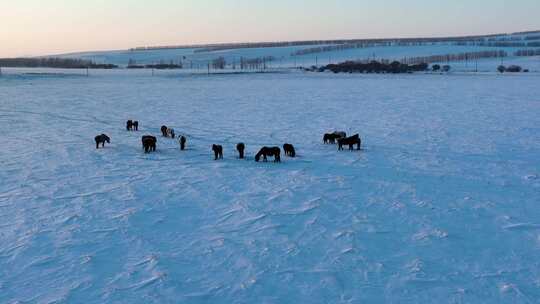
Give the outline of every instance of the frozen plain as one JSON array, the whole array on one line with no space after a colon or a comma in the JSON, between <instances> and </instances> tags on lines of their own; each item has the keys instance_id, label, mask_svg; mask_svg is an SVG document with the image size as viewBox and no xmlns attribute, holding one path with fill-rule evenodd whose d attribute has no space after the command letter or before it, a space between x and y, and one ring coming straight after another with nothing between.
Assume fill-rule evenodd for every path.
<instances>
[{"instance_id":1,"label":"frozen plain","mask_svg":"<svg viewBox=\"0 0 540 304\"><path fill-rule=\"evenodd\" d=\"M503 75L490 74L420 75L334 75L328 74L158 75L154 77L138 72L94 72L91 76L4 74L0 79L0 126L5 136L0 154L0 303L442 303L537 303L540 298L540 119L539 74ZM158 153L143 155L140 145L141 134L158 134L163 123L188 136L188 151L180 152L176 142L158 137ZM361 133L365 149L360 152L336 152L336 147L321 144L322 133L336 129ZM285 142L296 144L298 159L284 158L281 164L253 162L253 154L261 145L281 145ZM96 151L92 137L103 132L110 135L113 143ZM238 160L232 150L238 141L246 142L249 160ZM210 147L214 143L224 144L225 160L213 162ZM141 132L129 133L124 130L124 121L130 118L141 121Z\"/></svg>"}]
</instances>

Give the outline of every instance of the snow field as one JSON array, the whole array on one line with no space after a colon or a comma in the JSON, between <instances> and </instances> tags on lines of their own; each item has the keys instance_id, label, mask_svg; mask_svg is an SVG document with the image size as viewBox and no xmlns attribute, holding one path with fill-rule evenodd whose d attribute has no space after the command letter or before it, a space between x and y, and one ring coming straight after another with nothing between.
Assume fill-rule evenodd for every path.
<instances>
[{"instance_id":1,"label":"snow field","mask_svg":"<svg viewBox=\"0 0 540 304\"><path fill-rule=\"evenodd\" d=\"M537 205L540 198L540 100L536 93L539 75L333 75L329 74L183 75L150 76L139 74L103 73L85 77L69 75L7 75L0 78L0 127L5 133L0 158L0 302L61 303L179 303L355 303L359 302L534 303L540 296L540 212ZM158 153L144 154L139 141L142 134L158 134L162 123L188 136L188 150L180 153L177 141L158 137ZM363 152L337 152L337 147L322 144L322 133L336 129L362 134ZM253 155L263 145L281 145L288 141L296 146L298 159L283 158L281 164L253 162ZM92 137L105 132L113 142L96 151ZM225 160L215 162L210 148L214 142L225 146ZM237 160L234 146L241 141L246 143L248 160ZM127 119L140 120L140 132L126 132L124 125Z\"/></svg>"}]
</instances>

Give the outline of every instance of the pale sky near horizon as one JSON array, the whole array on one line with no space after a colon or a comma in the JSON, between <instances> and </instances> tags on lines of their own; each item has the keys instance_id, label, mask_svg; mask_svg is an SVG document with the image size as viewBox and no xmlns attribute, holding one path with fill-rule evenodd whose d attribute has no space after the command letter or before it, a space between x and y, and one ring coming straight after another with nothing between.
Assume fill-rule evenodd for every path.
<instances>
[{"instance_id":1,"label":"pale sky near horizon","mask_svg":"<svg viewBox=\"0 0 540 304\"><path fill-rule=\"evenodd\" d=\"M442 36L499 33L529 30L540 30L540 0L381 0L377 1L367 0L194 0L95 0L91 1L75 0L0 0L0 57L55 54L80 51L126 49L139 46L231 42L306 40L314 39Z\"/></svg>"}]
</instances>

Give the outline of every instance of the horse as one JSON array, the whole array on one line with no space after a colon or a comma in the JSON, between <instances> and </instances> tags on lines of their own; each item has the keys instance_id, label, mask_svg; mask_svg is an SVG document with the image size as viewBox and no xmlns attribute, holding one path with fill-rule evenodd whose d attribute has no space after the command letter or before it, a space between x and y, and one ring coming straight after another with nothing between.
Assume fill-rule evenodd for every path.
<instances>
[{"instance_id":1,"label":"horse","mask_svg":"<svg viewBox=\"0 0 540 304\"><path fill-rule=\"evenodd\" d=\"M262 155L263 157L263 161L266 162L267 160L267 156L273 156L274 158L274 162L279 162L281 161L280 157L281 151L279 147L264 147L256 154L255 158L255 162L259 162Z\"/></svg>"},{"instance_id":2,"label":"horse","mask_svg":"<svg viewBox=\"0 0 540 304\"><path fill-rule=\"evenodd\" d=\"M215 145L215 143L212 147L213 153L214 151L215 159L215 160L222 159L223 159L223 147L220 145Z\"/></svg>"},{"instance_id":3,"label":"horse","mask_svg":"<svg viewBox=\"0 0 540 304\"><path fill-rule=\"evenodd\" d=\"M361 144L361 140L359 134L356 134L350 137L338 139L338 150L343 150L343 146L345 145L349 145L349 150L353 150L353 147L356 143L357 147L357 150L360 150Z\"/></svg>"},{"instance_id":4,"label":"horse","mask_svg":"<svg viewBox=\"0 0 540 304\"><path fill-rule=\"evenodd\" d=\"M99 144L102 144L103 149L104 148L105 142L110 143L110 137L104 134L102 134L95 137L96 149L99 149Z\"/></svg>"},{"instance_id":5,"label":"horse","mask_svg":"<svg viewBox=\"0 0 540 304\"><path fill-rule=\"evenodd\" d=\"M139 123L138 121L133 121L133 128L136 130L134 131L138 131Z\"/></svg>"},{"instance_id":6,"label":"horse","mask_svg":"<svg viewBox=\"0 0 540 304\"><path fill-rule=\"evenodd\" d=\"M324 144L335 144L336 136L335 134L326 133L325 135L324 133L323 140Z\"/></svg>"},{"instance_id":7,"label":"horse","mask_svg":"<svg viewBox=\"0 0 540 304\"><path fill-rule=\"evenodd\" d=\"M175 133L174 129L170 128L168 128L167 131L167 137L170 137L174 139L175 137Z\"/></svg>"},{"instance_id":8,"label":"horse","mask_svg":"<svg viewBox=\"0 0 540 304\"><path fill-rule=\"evenodd\" d=\"M283 146L284 154L293 158L297 155L296 154L294 146L291 144L285 143Z\"/></svg>"},{"instance_id":9,"label":"horse","mask_svg":"<svg viewBox=\"0 0 540 304\"><path fill-rule=\"evenodd\" d=\"M240 159L244 159L244 155L245 145L244 143L238 143L236 146L236 148L239 153L239 157Z\"/></svg>"},{"instance_id":10,"label":"horse","mask_svg":"<svg viewBox=\"0 0 540 304\"><path fill-rule=\"evenodd\" d=\"M142 145L144 149L145 153L154 152L156 151L156 148L157 138L153 136L147 135L143 136L142 137Z\"/></svg>"},{"instance_id":11,"label":"horse","mask_svg":"<svg viewBox=\"0 0 540 304\"><path fill-rule=\"evenodd\" d=\"M132 120L128 120L126 123L126 130L128 131L132 131L133 127L133 122Z\"/></svg>"},{"instance_id":12,"label":"horse","mask_svg":"<svg viewBox=\"0 0 540 304\"><path fill-rule=\"evenodd\" d=\"M168 127L164 125L162 127L161 125L161 130L163 137L167 137L167 133Z\"/></svg>"},{"instance_id":13,"label":"horse","mask_svg":"<svg viewBox=\"0 0 540 304\"><path fill-rule=\"evenodd\" d=\"M180 148L182 151L185 150L185 145L187 140L185 136L181 136L179 140Z\"/></svg>"},{"instance_id":14,"label":"horse","mask_svg":"<svg viewBox=\"0 0 540 304\"><path fill-rule=\"evenodd\" d=\"M323 142L326 144L330 143L331 144L335 144L337 139L346 138L346 132L340 131L336 131L332 133L328 133L324 134L323 138Z\"/></svg>"}]
</instances>

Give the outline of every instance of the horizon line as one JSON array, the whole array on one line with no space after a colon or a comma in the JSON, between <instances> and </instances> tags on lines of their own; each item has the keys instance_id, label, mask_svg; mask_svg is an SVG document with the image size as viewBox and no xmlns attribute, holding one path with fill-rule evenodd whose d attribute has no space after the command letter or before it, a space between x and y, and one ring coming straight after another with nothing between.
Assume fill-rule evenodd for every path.
<instances>
[{"instance_id":1,"label":"horizon line","mask_svg":"<svg viewBox=\"0 0 540 304\"><path fill-rule=\"evenodd\" d=\"M456 35L442 36L437 35L420 37L416 36L406 37L396 37L360 38L342 38L320 39L292 40L255 41L243 41L221 42L199 43L187 44L155 45L139 46L126 49L110 50L108 51L120 51L124 50L131 51L141 50L139 51L158 49L164 49L168 48L172 49L177 48L202 48L207 47L236 45L240 46L254 44L296 44L300 45L303 43L317 43L336 42L377 41L400 40L412 40L431 39L435 40L452 39L478 38L511 35L529 34L540 33L540 29L534 30L525 30L521 31L500 33ZM82 52L72 52L71 54L84 53Z\"/></svg>"}]
</instances>

